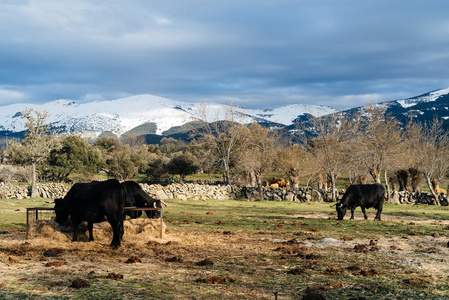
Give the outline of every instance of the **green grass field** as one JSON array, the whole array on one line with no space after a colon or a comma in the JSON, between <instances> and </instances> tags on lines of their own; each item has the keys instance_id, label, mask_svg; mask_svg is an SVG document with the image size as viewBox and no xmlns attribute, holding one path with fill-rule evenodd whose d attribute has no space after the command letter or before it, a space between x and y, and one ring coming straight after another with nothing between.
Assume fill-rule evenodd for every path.
<instances>
[{"instance_id":1,"label":"green grass field","mask_svg":"<svg viewBox=\"0 0 449 300\"><path fill-rule=\"evenodd\" d=\"M313 288L328 299L348 299L352 297L365 297L369 299L448 299L447 248L449 229L449 207L398 205L385 204L381 222L373 221L375 210L368 210L369 220L363 220L360 209L356 210L356 219L339 221L329 203L312 203L230 200L186 201L172 200L164 210L164 221L167 226L167 232L177 243L162 243L144 247L125 243L118 251L93 243L90 249L85 249L87 243L53 245L65 251L60 259L67 267L53 268L42 267L42 253L45 247L30 240L31 245L23 246L23 241L0 246L0 264L12 265L7 261L12 256L20 262L13 265L19 269L1 275L12 279L8 281L0 279L0 299L71 299L97 298L113 299L274 299L274 293L278 292L278 299L301 299L308 288ZM0 200L0 231L23 233L26 207L44 206L44 199ZM90 279L91 286L82 290L67 287L75 276ZM317 247L326 237L358 246L343 246ZM143 263L128 266L122 262L132 255L142 257ZM123 280L109 280L102 276L106 271L124 274ZM15 258L13 247L20 249L27 247L27 259ZM198 266L196 262L209 257L214 263L209 266ZM233 280L225 283L213 282L216 276ZM92 269L97 276L88 276ZM21 280L28 274L31 279Z\"/></svg>"}]
</instances>

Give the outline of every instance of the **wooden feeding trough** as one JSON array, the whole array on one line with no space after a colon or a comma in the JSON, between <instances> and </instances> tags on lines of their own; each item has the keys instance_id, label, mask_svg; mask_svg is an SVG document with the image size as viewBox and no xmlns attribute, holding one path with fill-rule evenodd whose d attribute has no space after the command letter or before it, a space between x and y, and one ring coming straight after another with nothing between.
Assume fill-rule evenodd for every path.
<instances>
[{"instance_id":1,"label":"wooden feeding trough","mask_svg":"<svg viewBox=\"0 0 449 300\"><path fill-rule=\"evenodd\" d=\"M26 239L29 239L30 222L37 221L44 218L44 216L50 214L54 214L58 210L62 210L64 209L59 209L47 207L34 207L30 208L27 208L26 215ZM138 207L125 207L124 211L129 212L160 211L160 230L159 232L161 240L163 237L163 208ZM49 220L49 217L45 218Z\"/></svg>"}]
</instances>

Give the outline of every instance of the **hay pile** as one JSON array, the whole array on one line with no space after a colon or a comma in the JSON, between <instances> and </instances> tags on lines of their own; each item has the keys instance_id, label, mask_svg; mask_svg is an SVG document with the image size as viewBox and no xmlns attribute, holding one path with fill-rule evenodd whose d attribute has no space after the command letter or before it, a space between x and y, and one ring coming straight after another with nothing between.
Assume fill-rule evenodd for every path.
<instances>
[{"instance_id":1,"label":"hay pile","mask_svg":"<svg viewBox=\"0 0 449 300\"><path fill-rule=\"evenodd\" d=\"M156 238L160 238L160 219L137 218L139 219L130 219L124 221L124 231L123 242L138 243L145 243ZM42 219L29 224L29 238L44 238L64 242L68 242L72 240L73 235L69 230L61 226L53 220L42 221ZM107 244L111 242L113 233L112 228L108 222L104 222L100 223L94 223L93 232L94 241ZM86 223L82 223L79 227L78 236L78 241L84 242L88 242L88 232ZM162 232L164 238L166 226L165 223L162 223Z\"/></svg>"},{"instance_id":2,"label":"hay pile","mask_svg":"<svg viewBox=\"0 0 449 300\"><path fill-rule=\"evenodd\" d=\"M43 238L50 239L58 241L71 241L72 237L70 231L62 227L57 223L53 220L38 220L29 224L29 238Z\"/></svg>"}]
</instances>

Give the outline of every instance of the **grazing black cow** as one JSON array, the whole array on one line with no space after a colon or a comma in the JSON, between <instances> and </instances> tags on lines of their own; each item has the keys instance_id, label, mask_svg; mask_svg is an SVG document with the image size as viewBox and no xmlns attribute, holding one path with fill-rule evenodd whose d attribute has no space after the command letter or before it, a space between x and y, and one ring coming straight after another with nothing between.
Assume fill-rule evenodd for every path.
<instances>
[{"instance_id":1,"label":"grazing black cow","mask_svg":"<svg viewBox=\"0 0 449 300\"><path fill-rule=\"evenodd\" d=\"M161 200L154 199L145 192L137 182L133 181L127 181L122 183L122 186L124 186L127 192L127 196L125 202L125 207L131 207L135 206L138 207L157 208L161 208ZM149 218L160 218L160 211L156 210L145 211L145 212ZM142 215L142 211L128 211L124 213L131 218L137 218Z\"/></svg>"},{"instance_id":2,"label":"grazing black cow","mask_svg":"<svg viewBox=\"0 0 449 300\"><path fill-rule=\"evenodd\" d=\"M344 217L348 208L351 210L351 218L349 219L354 219L354 211L356 207L360 206L364 215L364 218L367 219L365 209L373 207L378 210L374 220L381 220L381 214L383 206L385 195L385 191L384 187L380 184L359 184L357 185L352 185L348 187L340 202L336 204L336 208L338 215L338 220L343 220Z\"/></svg>"},{"instance_id":3,"label":"grazing black cow","mask_svg":"<svg viewBox=\"0 0 449 300\"><path fill-rule=\"evenodd\" d=\"M105 221L105 216L113 229L113 238L110 246L117 249L120 245L123 234L123 217L126 194L126 189L121 186L120 182L114 179L100 182L96 181L89 183L75 183L63 199L55 199L55 208L64 210L56 210L56 221L60 224L64 224L70 216L73 233L73 241L77 241L77 230L80 223L84 221L88 222L89 237L89 241L93 241L93 223Z\"/></svg>"}]
</instances>

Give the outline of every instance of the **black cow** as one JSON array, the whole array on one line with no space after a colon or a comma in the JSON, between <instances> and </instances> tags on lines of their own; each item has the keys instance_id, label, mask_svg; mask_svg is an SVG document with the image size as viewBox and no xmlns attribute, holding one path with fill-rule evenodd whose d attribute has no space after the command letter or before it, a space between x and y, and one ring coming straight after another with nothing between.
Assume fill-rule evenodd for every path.
<instances>
[{"instance_id":1,"label":"black cow","mask_svg":"<svg viewBox=\"0 0 449 300\"><path fill-rule=\"evenodd\" d=\"M75 183L63 199L55 199L56 217L56 221L60 224L64 224L70 216L73 233L73 241L77 241L77 230L80 223L84 221L88 222L89 237L89 241L93 241L93 223L105 221L105 216L113 229L113 238L110 246L117 249L120 245L123 234L123 217L126 194L126 189L122 187L119 181L113 179L101 182L95 181L88 183Z\"/></svg>"},{"instance_id":2,"label":"black cow","mask_svg":"<svg viewBox=\"0 0 449 300\"><path fill-rule=\"evenodd\" d=\"M122 183L122 186L124 186L127 192L127 196L125 202L125 207L131 207L135 206L138 207L157 208L161 208L161 200L154 199L145 192L137 182L133 181L127 181ZM149 218L160 218L160 211L156 210L150 210L145 212ZM124 213L132 218L137 218L142 215L142 211L128 211Z\"/></svg>"},{"instance_id":3,"label":"black cow","mask_svg":"<svg viewBox=\"0 0 449 300\"><path fill-rule=\"evenodd\" d=\"M343 220L344 217L348 208L351 210L351 218L349 219L354 219L354 211L356 207L360 206L364 215L364 218L367 219L365 209L373 207L378 210L374 220L381 220L381 214L383 206L385 195L385 191L384 187L380 184L359 184L357 185L352 185L348 187L340 202L336 204L336 208L338 215L338 220Z\"/></svg>"}]
</instances>

